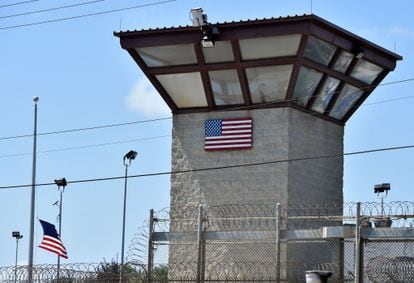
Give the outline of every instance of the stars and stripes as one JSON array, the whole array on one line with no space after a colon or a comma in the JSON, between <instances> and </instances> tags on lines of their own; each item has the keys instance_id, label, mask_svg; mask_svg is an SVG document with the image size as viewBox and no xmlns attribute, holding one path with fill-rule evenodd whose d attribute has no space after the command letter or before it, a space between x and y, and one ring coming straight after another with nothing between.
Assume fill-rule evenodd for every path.
<instances>
[{"instance_id":1,"label":"stars and stripes","mask_svg":"<svg viewBox=\"0 0 414 283\"><path fill-rule=\"evenodd\" d=\"M49 251L57 254L58 255L67 259L68 258L66 249L63 244L57 231L56 230L55 225L39 219L40 222L43 228L44 234L42 241L39 246L39 247Z\"/></svg>"},{"instance_id":2,"label":"stars and stripes","mask_svg":"<svg viewBox=\"0 0 414 283\"><path fill-rule=\"evenodd\" d=\"M234 119L213 119L205 121L205 144L204 148L209 151L218 150L248 149L252 148L252 118L238 118Z\"/></svg>"}]
</instances>

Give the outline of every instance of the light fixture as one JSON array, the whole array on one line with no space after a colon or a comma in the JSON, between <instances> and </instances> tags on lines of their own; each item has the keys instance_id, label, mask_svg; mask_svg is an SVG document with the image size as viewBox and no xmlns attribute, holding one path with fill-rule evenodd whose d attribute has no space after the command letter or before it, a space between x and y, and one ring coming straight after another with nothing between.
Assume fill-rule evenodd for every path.
<instances>
[{"instance_id":1,"label":"light fixture","mask_svg":"<svg viewBox=\"0 0 414 283\"><path fill-rule=\"evenodd\" d=\"M203 37L202 38L201 43L204 48L210 48L214 47L217 35L219 34L219 31L217 27L213 27L208 25L204 25L201 29L203 33Z\"/></svg>"},{"instance_id":2,"label":"light fixture","mask_svg":"<svg viewBox=\"0 0 414 283\"><path fill-rule=\"evenodd\" d=\"M377 195L377 196L381 198L381 216L373 219L374 225L377 228L391 227L393 221L392 220L389 216L385 216L384 199L388 195L388 191L390 191L391 187L390 183L381 183L383 184L378 184L374 186L374 191ZM385 195L382 194L385 193Z\"/></svg>"},{"instance_id":3,"label":"light fixture","mask_svg":"<svg viewBox=\"0 0 414 283\"><path fill-rule=\"evenodd\" d=\"M62 230L61 232L62 220L62 213L63 197L63 193L67 185L67 181L65 178L62 178L58 179L53 180L58 187L59 192L60 190L59 212L59 217L58 215L59 223L59 233L58 231L60 238L61 236ZM59 283L60 277L60 255L58 255L57 258L57 276L56 278Z\"/></svg>"},{"instance_id":4,"label":"light fixture","mask_svg":"<svg viewBox=\"0 0 414 283\"><path fill-rule=\"evenodd\" d=\"M22 236L19 231L13 231L12 233L12 237L16 238L16 248L15 263L14 282L17 283L17 276L18 258L18 246L19 240L23 238L23 234Z\"/></svg>"},{"instance_id":5,"label":"light fixture","mask_svg":"<svg viewBox=\"0 0 414 283\"><path fill-rule=\"evenodd\" d=\"M210 48L214 47L214 41L212 37L211 33L205 33L203 36L202 40L201 42L203 47L206 48Z\"/></svg>"},{"instance_id":6,"label":"light fixture","mask_svg":"<svg viewBox=\"0 0 414 283\"><path fill-rule=\"evenodd\" d=\"M13 231L12 233L12 237L16 238L16 240L19 239L23 238L23 234L22 236L19 231Z\"/></svg>"},{"instance_id":7,"label":"light fixture","mask_svg":"<svg viewBox=\"0 0 414 283\"><path fill-rule=\"evenodd\" d=\"M129 166L131 163L131 161L135 159L137 155L137 152L132 150L130 151L126 154L125 154L123 158L124 164L125 166Z\"/></svg>"},{"instance_id":8,"label":"light fixture","mask_svg":"<svg viewBox=\"0 0 414 283\"><path fill-rule=\"evenodd\" d=\"M59 187L63 186L61 187L65 187L67 186L67 182L65 178L60 178L62 179L55 179L54 181L57 186Z\"/></svg>"},{"instance_id":9,"label":"light fixture","mask_svg":"<svg viewBox=\"0 0 414 283\"><path fill-rule=\"evenodd\" d=\"M390 183L381 183L383 184L378 184L374 186L374 193L380 194L378 193L384 193L384 191L387 196L388 192L389 190L390 192L391 187Z\"/></svg>"},{"instance_id":10,"label":"light fixture","mask_svg":"<svg viewBox=\"0 0 414 283\"><path fill-rule=\"evenodd\" d=\"M131 164L132 160L134 160L137 156L137 152L133 150L130 150L129 152L125 154L123 158L123 162L125 167L125 172L124 191L123 204L122 233L121 254L121 260L119 278L119 282L121 283L125 280L123 280L124 264L124 259L125 237L126 215L127 188L128 172L128 168Z\"/></svg>"},{"instance_id":11,"label":"light fixture","mask_svg":"<svg viewBox=\"0 0 414 283\"><path fill-rule=\"evenodd\" d=\"M355 58L360 59L364 56L364 51L365 51L363 47L359 45L358 45L354 47L353 53L355 57Z\"/></svg>"}]
</instances>

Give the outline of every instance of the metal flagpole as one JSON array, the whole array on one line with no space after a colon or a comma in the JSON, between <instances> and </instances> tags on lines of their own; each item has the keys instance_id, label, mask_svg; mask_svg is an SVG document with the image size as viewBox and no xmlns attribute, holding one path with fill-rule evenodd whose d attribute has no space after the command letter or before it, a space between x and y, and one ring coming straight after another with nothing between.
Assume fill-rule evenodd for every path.
<instances>
[{"instance_id":1,"label":"metal flagpole","mask_svg":"<svg viewBox=\"0 0 414 283\"><path fill-rule=\"evenodd\" d=\"M31 199L30 220L30 224L29 247L28 271L28 282L31 283L33 282L33 261L34 239L34 232L35 210L35 193L36 171L36 157L37 135L37 104L39 99L36 95L33 99L34 103L34 124L33 141L33 145L32 180Z\"/></svg>"}]
</instances>

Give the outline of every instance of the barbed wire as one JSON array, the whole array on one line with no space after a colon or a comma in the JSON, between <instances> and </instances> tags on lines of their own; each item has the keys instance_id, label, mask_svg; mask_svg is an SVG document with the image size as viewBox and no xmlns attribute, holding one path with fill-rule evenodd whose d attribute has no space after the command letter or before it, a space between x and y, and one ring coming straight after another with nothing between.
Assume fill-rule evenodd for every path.
<instances>
[{"instance_id":1,"label":"barbed wire","mask_svg":"<svg viewBox=\"0 0 414 283\"><path fill-rule=\"evenodd\" d=\"M239 241L205 240L204 245L204 276L207 281L233 281L250 282L259 280L270 281L276 280L275 261L276 249L274 237L269 239L262 238ZM306 270L325 270L334 273L332 280L353 280L354 249L355 241L348 239L342 243L336 238L316 239L282 239L280 254L281 281L294 282L303 280ZM414 250L412 246L414 239L409 235L399 239L388 238L372 240L363 238L365 250L364 255L364 274L373 282L410 282L414 280ZM231 204L204 206L203 231L238 231L242 229L252 231L259 227L261 231L275 227L276 204ZM199 244L194 240L161 242L154 240L152 244L155 259L152 271L154 282L168 278L172 280L197 280ZM326 226L327 222L338 221L342 226L346 220L356 220L356 203L348 202L341 205L334 203L300 204L280 206L282 220L287 222L303 218L318 223L319 227ZM185 229L197 230L199 205L192 204L185 207L171 207L154 212L154 232L181 232ZM118 263L102 263L78 263L62 264L60 271L61 279L76 279L82 282L116 282L119 278ZM148 274L147 263L149 236L148 220L138 230L130 244L127 258L128 278L134 282L145 282ZM404 201L393 201L388 203L371 202L361 203L361 214L365 217L377 217L379 212L385 217L383 206L394 217L413 219L414 202ZM19 281L27 280L27 267L0 267L0 282L13 281L15 274ZM50 264L34 266L34 279L39 280L54 280L56 276L56 265ZM316 251L326 251L326 255L306 256ZM338 219L336 214L343 210L343 219ZM343 266L337 261L343 256ZM288 254L292 248L294 253ZM181 222L185 224L176 225Z\"/></svg>"},{"instance_id":2,"label":"barbed wire","mask_svg":"<svg viewBox=\"0 0 414 283\"><path fill-rule=\"evenodd\" d=\"M79 280L90 283L95 282L119 282L119 268L119 264L113 262L109 263L104 262L100 263L64 263L60 265L59 273L60 275L60 282L73 282L70 280ZM28 266L20 265L16 270L15 266L0 267L0 282L12 282L16 279L17 282L27 282L28 274ZM51 280L47 282L56 282L57 274L57 264L39 264L33 266L33 277L34 282L43 282L46 280ZM136 280L133 282L144 282L146 273L145 266L127 263L129 272L124 273L126 280ZM114 269L109 269L114 267Z\"/></svg>"}]
</instances>

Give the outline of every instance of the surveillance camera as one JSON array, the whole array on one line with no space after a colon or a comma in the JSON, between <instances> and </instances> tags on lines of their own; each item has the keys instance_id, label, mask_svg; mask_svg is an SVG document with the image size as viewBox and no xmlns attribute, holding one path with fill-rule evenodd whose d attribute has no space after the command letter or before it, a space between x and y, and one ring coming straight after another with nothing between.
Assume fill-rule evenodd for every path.
<instances>
[{"instance_id":1,"label":"surveillance camera","mask_svg":"<svg viewBox=\"0 0 414 283\"><path fill-rule=\"evenodd\" d=\"M36 104L39 100L39 97L37 96L36 95L33 99L33 100Z\"/></svg>"}]
</instances>

